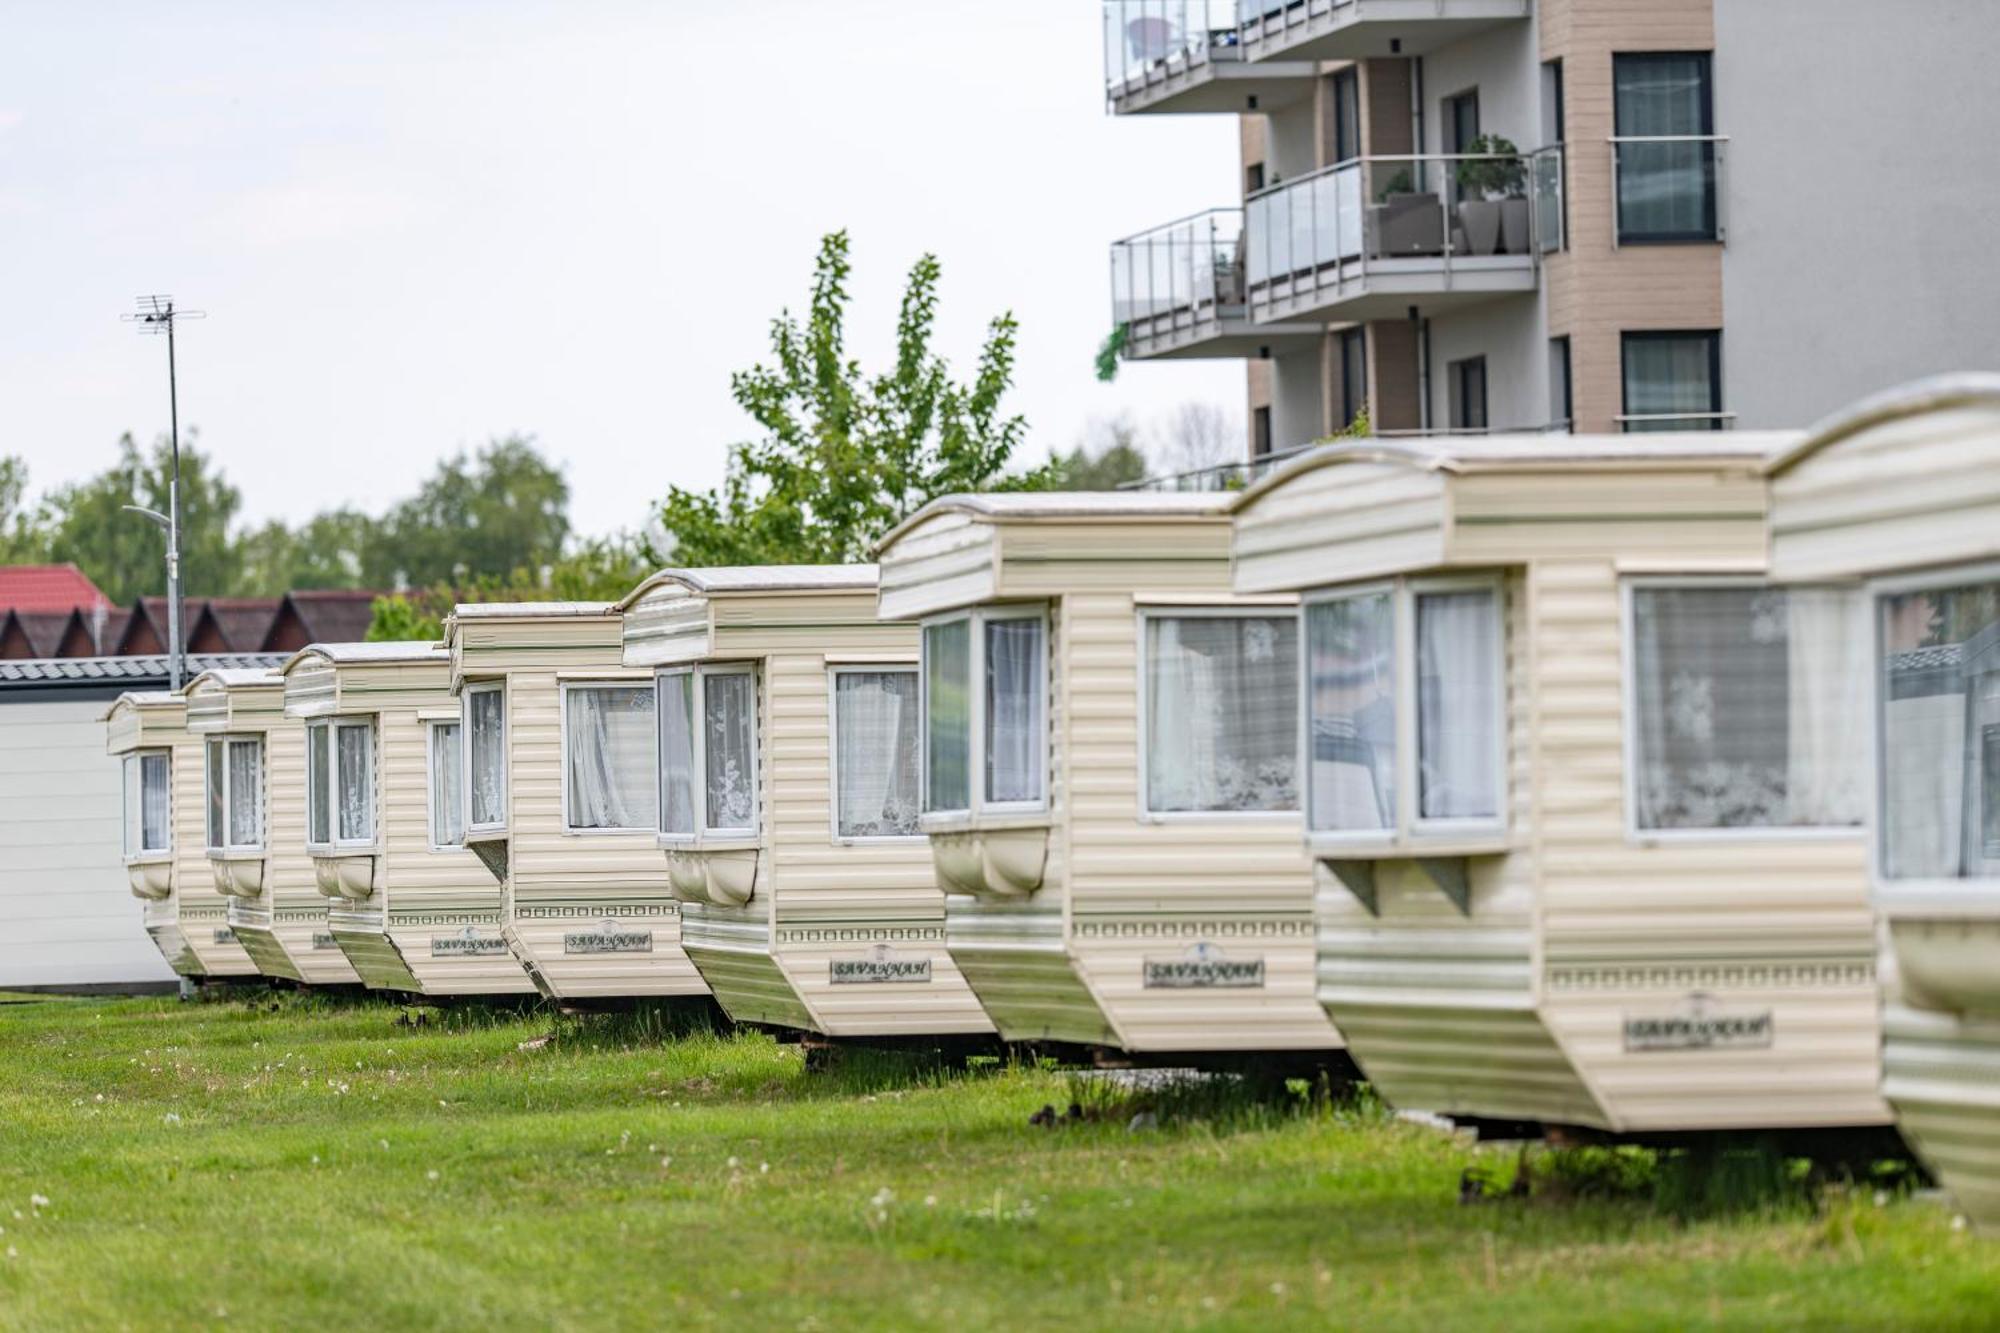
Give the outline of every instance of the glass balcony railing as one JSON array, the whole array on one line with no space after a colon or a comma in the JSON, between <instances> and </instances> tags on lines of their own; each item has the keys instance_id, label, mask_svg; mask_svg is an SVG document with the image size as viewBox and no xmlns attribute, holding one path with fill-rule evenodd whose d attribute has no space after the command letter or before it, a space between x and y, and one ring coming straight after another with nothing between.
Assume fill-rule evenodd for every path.
<instances>
[{"instance_id":1,"label":"glass balcony railing","mask_svg":"<svg viewBox=\"0 0 2000 1333\"><path fill-rule=\"evenodd\" d=\"M1214 209L1113 242L1110 255L1114 325L1126 326L1129 346L1169 334L1191 335L1218 324L1226 315L1242 315L1244 300L1244 257L1243 210L1239 208Z\"/></svg>"},{"instance_id":2,"label":"glass balcony railing","mask_svg":"<svg viewBox=\"0 0 2000 1333\"><path fill-rule=\"evenodd\" d=\"M1614 188L1614 245L1632 244L1723 241L1725 230L1722 202L1726 136L1615 136L1611 138Z\"/></svg>"},{"instance_id":3,"label":"glass balcony railing","mask_svg":"<svg viewBox=\"0 0 2000 1333\"><path fill-rule=\"evenodd\" d=\"M1237 0L1103 0L1105 76L1108 92L1113 96L1215 59L1234 59L1239 47Z\"/></svg>"}]
</instances>

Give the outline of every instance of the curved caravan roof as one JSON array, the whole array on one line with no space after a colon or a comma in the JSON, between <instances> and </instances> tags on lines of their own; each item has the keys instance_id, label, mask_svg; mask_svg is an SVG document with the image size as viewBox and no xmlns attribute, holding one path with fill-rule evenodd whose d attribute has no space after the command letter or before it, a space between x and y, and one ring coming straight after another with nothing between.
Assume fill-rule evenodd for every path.
<instances>
[{"instance_id":1,"label":"curved caravan roof","mask_svg":"<svg viewBox=\"0 0 2000 1333\"><path fill-rule=\"evenodd\" d=\"M187 727L192 733L266 729L283 716L283 677L277 670L224 668L202 672L182 687L187 709Z\"/></svg>"},{"instance_id":2,"label":"curved caravan roof","mask_svg":"<svg viewBox=\"0 0 2000 1333\"><path fill-rule=\"evenodd\" d=\"M967 605L1015 598L1035 599L1096 589L1152 587L1190 592L1225 591L1230 526L1225 495L1134 492L1013 492L946 496L931 502L888 533L876 549L880 565L880 615L890 619L912 618Z\"/></svg>"},{"instance_id":3,"label":"curved caravan roof","mask_svg":"<svg viewBox=\"0 0 2000 1333\"><path fill-rule=\"evenodd\" d=\"M1515 435L1342 442L1307 452L1232 499L1236 587L1239 592L1282 591L1425 570L1521 564L1542 552L1566 554L1606 536L1627 562L1671 555L1678 570L1705 559L1718 570L1759 570L1763 564L1764 466L1770 455L1797 440L1796 432L1681 432L1628 436Z\"/></svg>"},{"instance_id":4,"label":"curved caravan roof","mask_svg":"<svg viewBox=\"0 0 2000 1333\"><path fill-rule=\"evenodd\" d=\"M623 613L623 661L626 666L654 666L728 655L759 656L777 651L810 649L830 638L858 631L875 638L877 567L873 565L792 565L752 567L674 568L655 573L617 605Z\"/></svg>"},{"instance_id":5,"label":"curved caravan roof","mask_svg":"<svg viewBox=\"0 0 2000 1333\"><path fill-rule=\"evenodd\" d=\"M293 654L280 669L284 682L286 714L301 718L346 713L366 713L397 706L416 706L429 701L450 683L450 653L441 643L422 641L314 643Z\"/></svg>"},{"instance_id":6,"label":"curved caravan roof","mask_svg":"<svg viewBox=\"0 0 2000 1333\"><path fill-rule=\"evenodd\" d=\"M107 727L107 752L113 755L125 754L134 749L168 744L185 734L186 702L180 695L167 691L143 691L122 693L101 716Z\"/></svg>"},{"instance_id":7,"label":"curved caravan roof","mask_svg":"<svg viewBox=\"0 0 2000 1333\"><path fill-rule=\"evenodd\" d=\"M616 662L621 645L621 616L615 603L601 601L459 603L443 624L442 641L449 654L454 690L469 676L497 677L515 670L595 669Z\"/></svg>"},{"instance_id":8,"label":"curved caravan roof","mask_svg":"<svg viewBox=\"0 0 2000 1333\"><path fill-rule=\"evenodd\" d=\"M1771 563L1773 576L1783 580L1850 578L2000 557L2000 374L1964 373L1929 378L1877 394L1820 422L1771 460Z\"/></svg>"}]
</instances>

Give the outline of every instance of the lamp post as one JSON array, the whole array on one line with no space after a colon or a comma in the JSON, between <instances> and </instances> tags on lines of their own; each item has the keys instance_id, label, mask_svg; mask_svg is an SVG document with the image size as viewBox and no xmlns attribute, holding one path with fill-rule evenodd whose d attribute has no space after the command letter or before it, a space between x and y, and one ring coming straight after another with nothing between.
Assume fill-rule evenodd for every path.
<instances>
[{"instance_id":1,"label":"lamp post","mask_svg":"<svg viewBox=\"0 0 2000 1333\"><path fill-rule=\"evenodd\" d=\"M178 445L177 384L174 331L176 319L202 319L205 312L177 310L170 294L138 297L139 310L122 316L125 321L138 323L142 333L165 335L168 348L172 468L167 515L137 504L122 507L148 519L164 529L167 543L166 558L168 581L168 648L170 688L178 692L184 677L184 649L181 630L182 602L180 571L180 457Z\"/></svg>"}]
</instances>

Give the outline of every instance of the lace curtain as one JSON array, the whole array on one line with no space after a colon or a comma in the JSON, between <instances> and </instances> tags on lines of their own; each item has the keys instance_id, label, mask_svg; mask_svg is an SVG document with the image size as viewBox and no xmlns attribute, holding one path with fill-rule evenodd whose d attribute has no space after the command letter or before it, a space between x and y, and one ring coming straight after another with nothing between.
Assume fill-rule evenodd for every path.
<instances>
[{"instance_id":1,"label":"lace curtain","mask_svg":"<svg viewBox=\"0 0 2000 1333\"><path fill-rule=\"evenodd\" d=\"M748 672L704 675L705 763L706 816L709 829L747 831L755 828L756 757L755 752L754 677Z\"/></svg>"},{"instance_id":2,"label":"lace curtain","mask_svg":"<svg viewBox=\"0 0 2000 1333\"><path fill-rule=\"evenodd\" d=\"M1415 599L1418 659L1418 791L1420 815L1429 820L1494 818L1499 814L1498 773L1500 735L1496 725L1501 685L1500 628L1495 595L1489 589L1418 595Z\"/></svg>"},{"instance_id":3,"label":"lace curtain","mask_svg":"<svg viewBox=\"0 0 2000 1333\"><path fill-rule=\"evenodd\" d=\"M166 851L170 848L170 806L169 761L165 754L145 754L128 758L125 768L127 817L127 853L142 853Z\"/></svg>"},{"instance_id":4,"label":"lace curtain","mask_svg":"<svg viewBox=\"0 0 2000 1333\"><path fill-rule=\"evenodd\" d=\"M970 804L970 621L960 620L926 627L923 631L926 717L925 722L926 768L925 809L940 811L966 810Z\"/></svg>"},{"instance_id":5,"label":"lace curtain","mask_svg":"<svg viewBox=\"0 0 2000 1333\"><path fill-rule=\"evenodd\" d=\"M505 823L505 771L503 694L501 690L485 689L466 694L466 716L468 728L468 778L470 782L469 823L475 826L493 826Z\"/></svg>"},{"instance_id":6,"label":"lace curtain","mask_svg":"<svg viewBox=\"0 0 2000 1333\"><path fill-rule=\"evenodd\" d=\"M336 746L338 769L338 831L341 840L360 842L373 838L372 814L371 726L363 725L340 725L336 729Z\"/></svg>"},{"instance_id":7,"label":"lace curtain","mask_svg":"<svg viewBox=\"0 0 2000 1333\"><path fill-rule=\"evenodd\" d=\"M1883 874L1895 878L2000 878L2000 582L1885 596L1879 605L1882 658L1880 838Z\"/></svg>"},{"instance_id":8,"label":"lace curtain","mask_svg":"<svg viewBox=\"0 0 2000 1333\"><path fill-rule=\"evenodd\" d=\"M583 829L636 829L653 827L657 795L657 775L655 759L655 698L649 687L572 687L566 691L569 827Z\"/></svg>"},{"instance_id":9,"label":"lace curtain","mask_svg":"<svg viewBox=\"0 0 2000 1333\"><path fill-rule=\"evenodd\" d=\"M836 831L842 837L912 836L918 832L918 745L917 674L913 671L844 671L835 676Z\"/></svg>"},{"instance_id":10,"label":"lace curtain","mask_svg":"<svg viewBox=\"0 0 2000 1333\"><path fill-rule=\"evenodd\" d=\"M1305 615L1308 661L1309 818L1312 829L1337 832L1393 829L1396 817L1395 655L1393 598L1387 591L1308 604Z\"/></svg>"},{"instance_id":11,"label":"lace curtain","mask_svg":"<svg viewBox=\"0 0 2000 1333\"><path fill-rule=\"evenodd\" d=\"M1043 653L1043 623L1038 619L988 620L984 626L986 734L984 799L990 803L1039 801L1042 797L1042 756L1045 743L1044 709L1046 678Z\"/></svg>"},{"instance_id":12,"label":"lace curtain","mask_svg":"<svg viewBox=\"0 0 2000 1333\"><path fill-rule=\"evenodd\" d=\"M330 727L327 723L314 723L307 728L307 768L308 842L316 846L325 846L332 841Z\"/></svg>"},{"instance_id":13,"label":"lace curtain","mask_svg":"<svg viewBox=\"0 0 2000 1333\"><path fill-rule=\"evenodd\" d=\"M229 845L237 847L257 847L262 845L261 814L261 776L262 742L254 739L233 739L228 742L228 821Z\"/></svg>"},{"instance_id":14,"label":"lace curtain","mask_svg":"<svg viewBox=\"0 0 2000 1333\"><path fill-rule=\"evenodd\" d=\"M670 834L693 835L698 832L695 798L696 782L694 771L694 675L689 671L662 677L660 681L659 753L661 790L660 831Z\"/></svg>"},{"instance_id":15,"label":"lace curtain","mask_svg":"<svg viewBox=\"0 0 2000 1333\"><path fill-rule=\"evenodd\" d=\"M1160 812L1209 811L1280 811L1297 809L1296 764L1297 627L1290 617L1151 617L1146 620L1147 718L1147 809Z\"/></svg>"},{"instance_id":16,"label":"lace curtain","mask_svg":"<svg viewBox=\"0 0 2000 1333\"><path fill-rule=\"evenodd\" d=\"M455 846L462 842L464 821L462 776L463 772L463 755L460 746L461 729L459 723L438 723L432 725L429 748L431 792L431 840L435 847Z\"/></svg>"}]
</instances>

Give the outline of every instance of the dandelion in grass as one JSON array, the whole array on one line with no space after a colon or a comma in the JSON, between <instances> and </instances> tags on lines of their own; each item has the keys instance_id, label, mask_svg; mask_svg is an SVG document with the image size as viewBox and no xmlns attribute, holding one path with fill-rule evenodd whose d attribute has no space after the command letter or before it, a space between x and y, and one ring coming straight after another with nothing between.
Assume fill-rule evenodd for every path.
<instances>
[{"instance_id":1,"label":"dandelion in grass","mask_svg":"<svg viewBox=\"0 0 2000 1333\"><path fill-rule=\"evenodd\" d=\"M182 1118L177 1112L168 1112L163 1115L163 1123L170 1125L176 1125L182 1123Z\"/></svg>"},{"instance_id":2,"label":"dandelion in grass","mask_svg":"<svg viewBox=\"0 0 2000 1333\"><path fill-rule=\"evenodd\" d=\"M428 1181L436 1182L440 1179L441 1174L437 1169L432 1169L426 1172L426 1177Z\"/></svg>"},{"instance_id":3,"label":"dandelion in grass","mask_svg":"<svg viewBox=\"0 0 2000 1333\"><path fill-rule=\"evenodd\" d=\"M39 1193L31 1193L30 1201L31 1208L38 1210L50 1206L50 1198Z\"/></svg>"}]
</instances>

